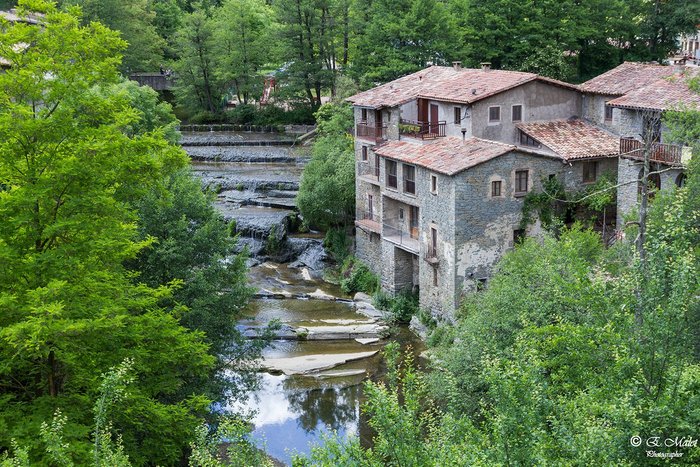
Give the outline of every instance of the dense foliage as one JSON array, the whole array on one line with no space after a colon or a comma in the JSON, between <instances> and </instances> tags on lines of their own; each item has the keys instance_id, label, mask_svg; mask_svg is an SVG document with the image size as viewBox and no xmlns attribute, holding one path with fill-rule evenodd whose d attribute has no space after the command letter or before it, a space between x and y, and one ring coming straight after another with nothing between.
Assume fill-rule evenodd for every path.
<instances>
[{"instance_id":1,"label":"dense foliage","mask_svg":"<svg viewBox=\"0 0 700 467\"><path fill-rule=\"evenodd\" d=\"M317 137L313 147L312 156L303 173L297 198L298 206L305 222L325 229L336 226L346 226L354 219L355 199L355 163L353 138L349 132L353 125L352 107L346 104L328 104L321 107L316 114L317 122Z\"/></svg>"},{"instance_id":2,"label":"dense foliage","mask_svg":"<svg viewBox=\"0 0 700 467\"><path fill-rule=\"evenodd\" d=\"M215 214L199 185L181 172L187 168L187 156L176 145L175 121L169 106L159 103L155 92L121 81L118 69L125 43L113 32L97 22L82 26L78 10L58 11L48 2L26 1L31 10L45 12L42 27L20 23L0 25L0 53L12 66L0 75L0 264L0 452L9 449L14 439L33 463L49 462L52 454L44 449L44 426L59 408L62 415L55 420L72 463L88 464L95 441L103 436L93 432L92 408L100 391L100 374L128 359L134 378L118 409L105 407L100 419L112 421L109 429L121 434L124 452L136 466L147 463L174 464L187 455L192 437L223 388L208 388L198 383L211 381L225 363L236 362L258 352L256 348L224 343L237 335L229 324L248 298L242 257L228 257L233 247L227 228Z\"/></svg>"},{"instance_id":3,"label":"dense foliage","mask_svg":"<svg viewBox=\"0 0 700 467\"><path fill-rule=\"evenodd\" d=\"M82 5L87 20L98 20L119 31L128 44L122 71L158 71L159 66L178 72L177 98L187 118L206 111L210 119L225 119L224 100L234 98L242 104L261 100L265 78L273 75L278 83L274 96L292 105L319 108L323 96L334 96L348 77L366 88L401 76L432 64L445 65L456 59L473 68L488 60L496 68L530 70L553 78L583 81L626 61L662 61L677 48L678 34L695 32L700 5L692 0L588 0L584 2L569 0L373 0L280 0L272 2L261 0L61 0L60 5Z\"/></svg>"}]
</instances>

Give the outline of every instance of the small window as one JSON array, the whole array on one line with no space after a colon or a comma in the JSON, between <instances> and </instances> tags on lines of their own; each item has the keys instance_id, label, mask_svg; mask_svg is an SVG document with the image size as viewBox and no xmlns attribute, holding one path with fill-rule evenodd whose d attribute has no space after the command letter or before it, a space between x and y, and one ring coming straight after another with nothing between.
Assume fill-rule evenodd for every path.
<instances>
[{"instance_id":1,"label":"small window","mask_svg":"<svg viewBox=\"0 0 700 467\"><path fill-rule=\"evenodd\" d=\"M582 167L583 175L583 183L591 183L596 181L597 175L597 161L589 161L587 162L583 162L583 169Z\"/></svg>"},{"instance_id":2,"label":"small window","mask_svg":"<svg viewBox=\"0 0 700 467\"><path fill-rule=\"evenodd\" d=\"M605 116L604 114L605 121L609 122L612 121L613 117L613 107L609 105L606 102L605 109Z\"/></svg>"},{"instance_id":3,"label":"small window","mask_svg":"<svg viewBox=\"0 0 700 467\"><path fill-rule=\"evenodd\" d=\"M555 180L556 176L556 174L549 174L548 176L548 180L551 181Z\"/></svg>"},{"instance_id":4,"label":"small window","mask_svg":"<svg viewBox=\"0 0 700 467\"><path fill-rule=\"evenodd\" d=\"M437 194L438 190L438 180L437 175L431 175L431 193L433 194Z\"/></svg>"},{"instance_id":5,"label":"small window","mask_svg":"<svg viewBox=\"0 0 700 467\"><path fill-rule=\"evenodd\" d=\"M525 230L523 229L517 229L513 231L513 241L514 245L521 244L525 237Z\"/></svg>"},{"instance_id":6,"label":"small window","mask_svg":"<svg viewBox=\"0 0 700 467\"><path fill-rule=\"evenodd\" d=\"M367 218L370 220L374 220L374 210L373 195L371 194L367 194L368 210L368 214Z\"/></svg>"},{"instance_id":7,"label":"small window","mask_svg":"<svg viewBox=\"0 0 700 467\"><path fill-rule=\"evenodd\" d=\"M431 227L431 235L430 239L429 256L431 258L436 258L437 256L437 248L438 240L437 229L433 227Z\"/></svg>"},{"instance_id":8,"label":"small window","mask_svg":"<svg viewBox=\"0 0 700 467\"><path fill-rule=\"evenodd\" d=\"M522 105L513 105L512 108L512 121L514 122L518 122L522 120Z\"/></svg>"},{"instance_id":9,"label":"small window","mask_svg":"<svg viewBox=\"0 0 700 467\"><path fill-rule=\"evenodd\" d=\"M520 130L520 142L522 145L534 147L539 147L540 143L536 140L524 132Z\"/></svg>"},{"instance_id":10,"label":"small window","mask_svg":"<svg viewBox=\"0 0 700 467\"><path fill-rule=\"evenodd\" d=\"M404 210L403 208L399 208L399 219L402 220L404 219Z\"/></svg>"},{"instance_id":11,"label":"small window","mask_svg":"<svg viewBox=\"0 0 700 467\"><path fill-rule=\"evenodd\" d=\"M522 195L528 192L528 182L529 170L519 170L515 172L515 195Z\"/></svg>"},{"instance_id":12,"label":"small window","mask_svg":"<svg viewBox=\"0 0 700 467\"><path fill-rule=\"evenodd\" d=\"M402 168L403 176L403 180L404 184L403 189L405 193L414 194L416 193L415 188L415 166L403 164Z\"/></svg>"},{"instance_id":13,"label":"small window","mask_svg":"<svg viewBox=\"0 0 700 467\"><path fill-rule=\"evenodd\" d=\"M437 287L438 285L438 268L434 267L433 270L433 286Z\"/></svg>"},{"instance_id":14,"label":"small window","mask_svg":"<svg viewBox=\"0 0 700 467\"><path fill-rule=\"evenodd\" d=\"M501 195L502 181L498 180L500 181L492 181L491 184L491 196L494 197L500 197Z\"/></svg>"},{"instance_id":15,"label":"small window","mask_svg":"<svg viewBox=\"0 0 700 467\"><path fill-rule=\"evenodd\" d=\"M454 107L454 124L458 124L457 125L461 124L461 107Z\"/></svg>"},{"instance_id":16,"label":"small window","mask_svg":"<svg viewBox=\"0 0 700 467\"><path fill-rule=\"evenodd\" d=\"M367 109L363 108L362 110L361 108L361 122L366 123L367 121Z\"/></svg>"},{"instance_id":17,"label":"small window","mask_svg":"<svg viewBox=\"0 0 700 467\"><path fill-rule=\"evenodd\" d=\"M389 160L386 160L386 166L385 164L386 172L386 183L388 187L393 188L397 188L397 162Z\"/></svg>"},{"instance_id":18,"label":"small window","mask_svg":"<svg viewBox=\"0 0 700 467\"><path fill-rule=\"evenodd\" d=\"M487 280L486 278L479 278L478 280L477 278L476 289L477 291L481 291L485 290L486 286Z\"/></svg>"},{"instance_id":19,"label":"small window","mask_svg":"<svg viewBox=\"0 0 700 467\"><path fill-rule=\"evenodd\" d=\"M491 123L500 122L500 106L491 106L493 107L489 107L489 122Z\"/></svg>"},{"instance_id":20,"label":"small window","mask_svg":"<svg viewBox=\"0 0 700 467\"><path fill-rule=\"evenodd\" d=\"M361 160L366 162L368 159L368 151L367 146L362 146L361 151Z\"/></svg>"}]
</instances>

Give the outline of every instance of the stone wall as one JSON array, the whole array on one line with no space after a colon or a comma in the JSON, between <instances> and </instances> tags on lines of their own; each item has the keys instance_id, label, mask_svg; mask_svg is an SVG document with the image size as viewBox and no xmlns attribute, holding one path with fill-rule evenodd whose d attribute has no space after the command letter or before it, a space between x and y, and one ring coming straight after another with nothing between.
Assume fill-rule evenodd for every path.
<instances>
[{"instance_id":1,"label":"stone wall","mask_svg":"<svg viewBox=\"0 0 700 467\"><path fill-rule=\"evenodd\" d=\"M583 170L584 164L588 161L572 161L571 163L564 166L564 185L566 190L570 192L579 191L596 182L588 183L584 183L583 178ZM597 179L605 174L609 174L613 177L613 181L617 179L618 161L618 157L609 157L611 158L597 159Z\"/></svg>"},{"instance_id":2,"label":"stone wall","mask_svg":"<svg viewBox=\"0 0 700 467\"><path fill-rule=\"evenodd\" d=\"M371 271L379 276L382 274L382 244L381 237L378 233L368 232L359 228L358 228L356 229L355 248L356 248L355 255L358 259L368 266Z\"/></svg>"},{"instance_id":3,"label":"stone wall","mask_svg":"<svg viewBox=\"0 0 700 467\"><path fill-rule=\"evenodd\" d=\"M476 166L457 176L455 182L455 302L459 300L464 293L475 290L480 280L486 279L491 275L494 264L514 245L514 231L519 230L522 213L523 197L515 197L515 170L529 169L529 191L538 191L542 189L541 178L550 174L561 177L563 166L559 160L513 152ZM494 179L502 182L502 195L498 197L491 197L491 183ZM526 236L538 236L542 233L538 222L528 227Z\"/></svg>"}]
</instances>

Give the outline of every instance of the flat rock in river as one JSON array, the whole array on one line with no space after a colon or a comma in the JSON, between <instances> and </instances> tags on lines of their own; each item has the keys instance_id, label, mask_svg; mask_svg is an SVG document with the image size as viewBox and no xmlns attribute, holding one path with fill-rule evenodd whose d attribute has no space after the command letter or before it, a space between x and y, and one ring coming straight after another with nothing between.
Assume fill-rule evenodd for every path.
<instances>
[{"instance_id":1,"label":"flat rock in river","mask_svg":"<svg viewBox=\"0 0 700 467\"><path fill-rule=\"evenodd\" d=\"M370 357L377 354L378 350L373 351L349 353L327 354L313 354L294 357L282 358L271 358L262 360L262 367L273 372L280 372L286 375L303 374L307 374L336 367L345 363Z\"/></svg>"}]
</instances>

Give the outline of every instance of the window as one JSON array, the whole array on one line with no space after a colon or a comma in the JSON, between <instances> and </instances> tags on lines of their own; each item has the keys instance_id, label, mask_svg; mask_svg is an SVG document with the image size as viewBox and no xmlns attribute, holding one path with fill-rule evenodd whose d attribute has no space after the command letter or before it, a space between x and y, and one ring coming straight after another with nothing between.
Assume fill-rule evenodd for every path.
<instances>
[{"instance_id":1,"label":"window","mask_svg":"<svg viewBox=\"0 0 700 467\"><path fill-rule=\"evenodd\" d=\"M500 122L500 106L491 106L493 107L489 107L489 122L491 123Z\"/></svg>"},{"instance_id":2,"label":"window","mask_svg":"<svg viewBox=\"0 0 700 467\"><path fill-rule=\"evenodd\" d=\"M461 107L454 107L454 124L458 124L457 125L461 124Z\"/></svg>"},{"instance_id":3,"label":"window","mask_svg":"<svg viewBox=\"0 0 700 467\"><path fill-rule=\"evenodd\" d=\"M363 108L362 110L361 108L361 122L366 123L367 121L367 109Z\"/></svg>"},{"instance_id":4,"label":"window","mask_svg":"<svg viewBox=\"0 0 700 467\"><path fill-rule=\"evenodd\" d=\"M437 175L431 175L431 193L433 194L437 194L438 190L438 180Z\"/></svg>"},{"instance_id":5,"label":"window","mask_svg":"<svg viewBox=\"0 0 700 467\"><path fill-rule=\"evenodd\" d=\"M606 102L605 107L605 111L604 118L606 122L608 122L612 121L613 117L613 107L609 105Z\"/></svg>"},{"instance_id":6,"label":"window","mask_svg":"<svg viewBox=\"0 0 700 467\"><path fill-rule=\"evenodd\" d=\"M525 237L525 230L523 229L517 229L513 231L513 244L516 245L522 243Z\"/></svg>"},{"instance_id":7,"label":"window","mask_svg":"<svg viewBox=\"0 0 700 467\"><path fill-rule=\"evenodd\" d=\"M438 243L437 234L437 229L433 227L431 227L430 243L428 253L428 257L431 258L437 258L437 241Z\"/></svg>"},{"instance_id":8,"label":"window","mask_svg":"<svg viewBox=\"0 0 700 467\"><path fill-rule=\"evenodd\" d=\"M374 159L375 164L374 167L374 175L379 181L380 173L380 159L379 155L375 154Z\"/></svg>"},{"instance_id":9,"label":"window","mask_svg":"<svg viewBox=\"0 0 700 467\"><path fill-rule=\"evenodd\" d=\"M415 194L415 166L403 164L402 168L404 185L403 189L405 193Z\"/></svg>"},{"instance_id":10,"label":"window","mask_svg":"<svg viewBox=\"0 0 700 467\"><path fill-rule=\"evenodd\" d=\"M515 192L516 196L525 194L528 190L528 180L529 170L517 170L515 173Z\"/></svg>"},{"instance_id":11,"label":"window","mask_svg":"<svg viewBox=\"0 0 700 467\"><path fill-rule=\"evenodd\" d=\"M520 142L522 145L535 147L539 147L540 143L536 140L528 135L524 132L520 131Z\"/></svg>"},{"instance_id":12,"label":"window","mask_svg":"<svg viewBox=\"0 0 700 467\"><path fill-rule=\"evenodd\" d=\"M501 195L502 181L498 180L500 181L492 181L491 184L491 196L494 197L500 197Z\"/></svg>"},{"instance_id":13,"label":"window","mask_svg":"<svg viewBox=\"0 0 700 467\"><path fill-rule=\"evenodd\" d=\"M518 122L522 120L522 105L513 105L512 108L512 121L514 122Z\"/></svg>"},{"instance_id":14,"label":"window","mask_svg":"<svg viewBox=\"0 0 700 467\"><path fill-rule=\"evenodd\" d=\"M404 210L403 208L399 208L399 219L402 220L404 219Z\"/></svg>"},{"instance_id":15,"label":"window","mask_svg":"<svg viewBox=\"0 0 700 467\"><path fill-rule=\"evenodd\" d=\"M486 286L487 280L486 278L479 278L478 280L477 278L476 289L477 291L481 291L485 290Z\"/></svg>"},{"instance_id":16,"label":"window","mask_svg":"<svg viewBox=\"0 0 700 467\"><path fill-rule=\"evenodd\" d=\"M366 162L368 159L368 151L367 146L362 146L361 151L361 160Z\"/></svg>"},{"instance_id":17,"label":"window","mask_svg":"<svg viewBox=\"0 0 700 467\"><path fill-rule=\"evenodd\" d=\"M397 188L397 162L389 160L386 160L386 166L385 164L386 174L386 183L388 187L393 188Z\"/></svg>"},{"instance_id":18,"label":"window","mask_svg":"<svg viewBox=\"0 0 700 467\"><path fill-rule=\"evenodd\" d=\"M437 287L438 285L438 271L436 267L434 268L433 269L433 286Z\"/></svg>"},{"instance_id":19,"label":"window","mask_svg":"<svg viewBox=\"0 0 700 467\"><path fill-rule=\"evenodd\" d=\"M374 208L373 197L372 193L367 195L368 207L368 214L367 219L372 220L374 219Z\"/></svg>"},{"instance_id":20,"label":"window","mask_svg":"<svg viewBox=\"0 0 700 467\"><path fill-rule=\"evenodd\" d=\"M582 166L583 176L583 183L591 183L596 181L597 175L597 161L589 161L587 162L583 162L583 168Z\"/></svg>"},{"instance_id":21,"label":"window","mask_svg":"<svg viewBox=\"0 0 700 467\"><path fill-rule=\"evenodd\" d=\"M556 176L556 174L549 174L548 176L548 180L551 181L555 180Z\"/></svg>"}]
</instances>

